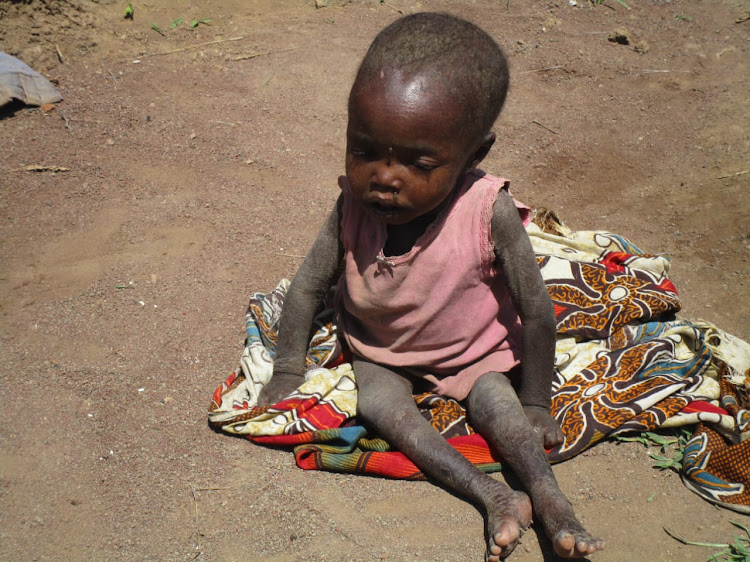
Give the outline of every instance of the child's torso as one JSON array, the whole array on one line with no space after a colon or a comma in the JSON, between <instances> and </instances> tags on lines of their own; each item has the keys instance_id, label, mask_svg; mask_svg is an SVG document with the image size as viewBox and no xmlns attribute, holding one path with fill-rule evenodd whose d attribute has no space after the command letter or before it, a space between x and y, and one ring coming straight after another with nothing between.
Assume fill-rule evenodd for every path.
<instances>
[{"instance_id":1,"label":"child's torso","mask_svg":"<svg viewBox=\"0 0 750 562\"><path fill-rule=\"evenodd\" d=\"M452 374L491 352L507 349L510 367L515 363L519 323L502 275L494 270L494 252L490 230L493 203L505 181L473 171L450 203L422 233L420 227L398 238L398 229L388 228L370 217L352 198L343 179L344 205L341 229L346 265L337 289L336 305L340 330L354 353L381 364L417 369L440 376Z\"/></svg>"}]
</instances>

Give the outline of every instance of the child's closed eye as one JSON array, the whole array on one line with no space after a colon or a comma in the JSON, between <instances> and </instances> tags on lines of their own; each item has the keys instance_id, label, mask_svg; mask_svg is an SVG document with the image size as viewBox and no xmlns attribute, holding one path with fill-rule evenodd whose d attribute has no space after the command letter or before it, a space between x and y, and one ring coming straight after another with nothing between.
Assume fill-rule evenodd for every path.
<instances>
[{"instance_id":1,"label":"child's closed eye","mask_svg":"<svg viewBox=\"0 0 750 562\"><path fill-rule=\"evenodd\" d=\"M428 172L432 171L438 167L438 163L432 160L418 159L411 164L416 168L421 171Z\"/></svg>"},{"instance_id":2,"label":"child's closed eye","mask_svg":"<svg viewBox=\"0 0 750 562\"><path fill-rule=\"evenodd\" d=\"M381 149L368 143L351 144L348 148L348 152L353 158L364 161L373 161L381 159L400 161L413 167L421 172L430 172L436 169L441 164L432 157L421 154L415 154L410 150L406 151L390 149Z\"/></svg>"},{"instance_id":3,"label":"child's closed eye","mask_svg":"<svg viewBox=\"0 0 750 562\"><path fill-rule=\"evenodd\" d=\"M369 160L373 160L378 157L376 153L373 149L360 147L350 147L349 150L349 154L356 158L360 159Z\"/></svg>"}]
</instances>

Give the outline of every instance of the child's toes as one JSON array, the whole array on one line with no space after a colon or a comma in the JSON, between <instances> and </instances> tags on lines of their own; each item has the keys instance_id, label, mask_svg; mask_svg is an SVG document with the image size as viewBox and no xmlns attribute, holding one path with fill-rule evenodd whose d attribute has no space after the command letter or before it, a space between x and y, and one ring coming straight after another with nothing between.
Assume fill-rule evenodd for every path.
<instances>
[{"instance_id":1,"label":"child's toes","mask_svg":"<svg viewBox=\"0 0 750 562\"><path fill-rule=\"evenodd\" d=\"M604 548L604 542L586 533L574 533L564 531L558 534L554 542L554 550L560 556L566 558L582 558L590 555Z\"/></svg>"}]
</instances>

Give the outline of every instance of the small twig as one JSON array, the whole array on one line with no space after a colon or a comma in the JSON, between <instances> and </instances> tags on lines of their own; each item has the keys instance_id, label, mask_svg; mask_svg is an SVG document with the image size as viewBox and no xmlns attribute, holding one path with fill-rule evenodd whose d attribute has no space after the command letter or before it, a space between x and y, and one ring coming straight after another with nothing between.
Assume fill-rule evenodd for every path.
<instances>
[{"instance_id":1,"label":"small twig","mask_svg":"<svg viewBox=\"0 0 750 562\"><path fill-rule=\"evenodd\" d=\"M53 173L70 171L70 169L68 168L56 166L30 165L25 167L11 170L9 171L14 172L23 171L40 172L44 172L48 171Z\"/></svg>"},{"instance_id":2,"label":"small twig","mask_svg":"<svg viewBox=\"0 0 750 562\"><path fill-rule=\"evenodd\" d=\"M108 69L109 74L113 81L115 89L119 88L118 87L117 79L111 69Z\"/></svg>"},{"instance_id":3,"label":"small twig","mask_svg":"<svg viewBox=\"0 0 750 562\"><path fill-rule=\"evenodd\" d=\"M215 120L213 122L220 124L222 124L234 127L236 126L236 124L228 122L227 122Z\"/></svg>"},{"instance_id":4,"label":"small twig","mask_svg":"<svg viewBox=\"0 0 750 562\"><path fill-rule=\"evenodd\" d=\"M199 519L199 515L197 498L196 494L196 490L191 484L190 486L191 494L194 502L195 520L194 519L196 535L195 544L196 551L197 549L200 556L200 544Z\"/></svg>"},{"instance_id":5,"label":"small twig","mask_svg":"<svg viewBox=\"0 0 750 562\"><path fill-rule=\"evenodd\" d=\"M196 537L195 542L195 548L199 551L191 560L196 560L202 553L200 543L199 518L198 501L196 492L203 491L226 490L234 489L231 487L213 487L197 488L191 485L190 484L190 489L194 504Z\"/></svg>"},{"instance_id":6,"label":"small twig","mask_svg":"<svg viewBox=\"0 0 750 562\"><path fill-rule=\"evenodd\" d=\"M171 54L205 46L226 42L244 40L246 36L232 38L222 39L205 42L176 49L155 53L145 53L141 56L157 56Z\"/></svg>"},{"instance_id":7,"label":"small twig","mask_svg":"<svg viewBox=\"0 0 750 562\"><path fill-rule=\"evenodd\" d=\"M655 69L651 70L645 70L635 73L638 74L642 74L663 73L689 73L692 71L686 70L668 70Z\"/></svg>"},{"instance_id":8,"label":"small twig","mask_svg":"<svg viewBox=\"0 0 750 562\"><path fill-rule=\"evenodd\" d=\"M548 127L536 120L532 120L533 123L549 131L554 134L558 134L558 132Z\"/></svg>"},{"instance_id":9,"label":"small twig","mask_svg":"<svg viewBox=\"0 0 750 562\"><path fill-rule=\"evenodd\" d=\"M179 117L176 111L176 109L174 103L172 99L170 99L170 105L172 109L174 119L170 121L170 127L174 129L176 123L180 126L182 126L182 122Z\"/></svg>"},{"instance_id":10,"label":"small twig","mask_svg":"<svg viewBox=\"0 0 750 562\"><path fill-rule=\"evenodd\" d=\"M267 55L286 52L293 51L297 48L287 48L289 49L284 49L276 51L270 51L240 55L236 57L232 57L231 60L238 61L245 60Z\"/></svg>"},{"instance_id":11,"label":"small twig","mask_svg":"<svg viewBox=\"0 0 750 562\"><path fill-rule=\"evenodd\" d=\"M283 253L278 253L275 255L286 257L303 259L307 256L298 255Z\"/></svg>"},{"instance_id":12,"label":"small twig","mask_svg":"<svg viewBox=\"0 0 750 562\"><path fill-rule=\"evenodd\" d=\"M61 51L58 45L56 44L55 46L58 57L61 64L65 64L63 56Z\"/></svg>"},{"instance_id":13,"label":"small twig","mask_svg":"<svg viewBox=\"0 0 750 562\"><path fill-rule=\"evenodd\" d=\"M271 54L271 51L266 51L268 52L255 53L237 56L238 57L232 57L231 61L232 60L237 61L246 60L266 55Z\"/></svg>"},{"instance_id":14,"label":"small twig","mask_svg":"<svg viewBox=\"0 0 750 562\"><path fill-rule=\"evenodd\" d=\"M383 0L381 0L381 2L380 3L390 8L398 13L398 14L403 15L403 11L391 5Z\"/></svg>"},{"instance_id":15,"label":"small twig","mask_svg":"<svg viewBox=\"0 0 750 562\"><path fill-rule=\"evenodd\" d=\"M750 169L746 169L741 171L724 175L718 177L718 179L725 179L731 177L742 175L749 173L750 173Z\"/></svg>"},{"instance_id":16,"label":"small twig","mask_svg":"<svg viewBox=\"0 0 750 562\"><path fill-rule=\"evenodd\" d=\"M528 70L520 72L519 74L531 73L536 72L541 72L553 70L558 69L564 69L564 65L557 65L559 66L555 66L537 69Z\"/></svg>"},{"instance_id":17,"label":"small twig","mask_svg":"<svg viewBox=\"0 0 750 562\"><path fill-rule=\"evenodd\" d=\"M101 124L102 122L103 121L95 120L89 120L89 119L70 117L70 121L76 122L93 123Z\"/></svg>"},{"instance_id":18,"label":"small twig","mask_svg":"<svg viewBox=\"0 0 750 562\"><path fill-rule=\"evenodd\" d=\"M67 128L69 132L73 132L68 119L63 110L60 110L60 114L62 119L65 123L65 127Z\"/></svg>"}]
</instances>

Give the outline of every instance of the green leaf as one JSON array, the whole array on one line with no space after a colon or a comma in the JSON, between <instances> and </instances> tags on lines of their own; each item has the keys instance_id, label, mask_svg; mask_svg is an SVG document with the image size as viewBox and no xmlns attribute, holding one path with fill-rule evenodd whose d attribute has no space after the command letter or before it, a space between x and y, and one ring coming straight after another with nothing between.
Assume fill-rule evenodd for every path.
<instances>
[{"instance_id":1,"label":"green leaf","mask_svg":"<svg viewBox=\"0 0 750 562\"><path fill-rule=\"evenodd\" d=\"M158 33L163 36L165 35L160 29L157 25L156 23L152 23L151 28Z\"/></svg>"},{"instance_id":2,"label":"green leaf","mask_svg":"<svg viewBox=\"0 0 750 562\"><path fill-rule=\"evenodd\" d=\"M742 537L739 537L735 536L735 542L733 546L734 550L735 550L739 553L744 555L746 554L750 554L746 546L742 541Z\"/></svg>"},{"instance_id":3,"label":"green leaf","mask_svg":"<svg viewBox=\"0 0 750 562\"><path fill-rule=\"evenodd\" d=\"M179 26L185 20L181 19L175 19L170 23L170 27L174 29L175 28Z\"/></svg>"},{"instance_id":4,"label":"green leaf","mask_svg":"<svg viewBox=\"0 0 750 562\"><path fill-rule=\"evenodd\" d=\"M126 19L133 19L134 11L132 4L133 3L128 3L124 11L123 17Z\"/></svg>"},{"instance_id":5,"label":"green leaf","mask_svg":"<svg viewBox=\"0 0 750 562\"><path fill-rule=\"evenodd\" d=\"M201 24L207 25L211 23L212 19L194 19L190 24L190 28L194 28Z\"/></svg>"},{"instance_id":6,"label":"green leaf","mask_svg":"<svg viewBox=\"0 0 750 562\"><path fill-rule=\"evenodd\" d=\"M677 442L677 438L673 437L666 437L656 433L652 432L644 432L644 435L654 443L663 446L675 443Z\"/></svg>"},{"instance_id":7,"label":"green leaf","mask_svg":"<svg viewBox=\"0 0 750 562\"><path fill-rule=\"evenodd\" d=\"M748 539L750 539L750 529L746 526L738 522L732 521L730 521L730 523L741 529L748 535Z\"/></svg>"},{"instance_id":8,"label":"green leaf","mask_svg":"<svg viewBox=\"0 0 750 562\"><path fill-rule=\"evenodd\" d=\"M649 456L656 461L653 466L657 468L664 469L672 468L677 469L681 468L681 464L673 459L652 453L649 453Z\"/></svg>"},{"instance_id":9,"label":"green leaf","mask_svg":"<svg viewBox=\"0 0 750 562\"><path fill-rule=\"evenodd\" d=\"M691 546L698 546L716 548L727 548L730 546L725 543L711 543L695 541L689 541L681 537L666 527L662 527L664 531L673 538L683 544Z\"/></svg>"},{"instance_id":10,"label":"green leaf","mask_svg":"<svg viewBox=\"0 0 750 562\"><path fill-rule=\"evenodd\" d=\"M614 438L619 441L626 442L637 442L642 444L649 447L650 441L644 437L640 436L632 437L626 437L618 435L615 435Z\"/></svg>"}]
</instances>

